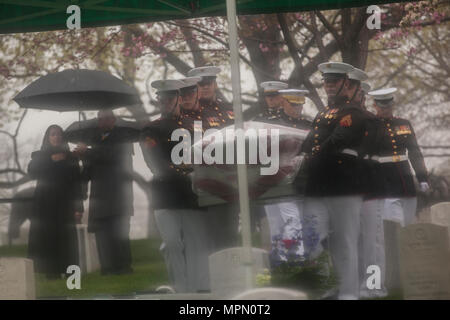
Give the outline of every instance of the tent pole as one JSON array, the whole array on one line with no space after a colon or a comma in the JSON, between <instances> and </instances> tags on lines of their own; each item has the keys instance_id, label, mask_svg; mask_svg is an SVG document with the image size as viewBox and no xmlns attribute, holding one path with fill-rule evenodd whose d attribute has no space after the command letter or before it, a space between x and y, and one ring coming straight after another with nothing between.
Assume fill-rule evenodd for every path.
<instances>
[{"instance_id":1,"label":"tent pole","mask_svg":"<svg viewBox=\"0 0 450 320\"><path fill-rule=\"evenodd\" d=\"M241 99L240 72L239 65L239 53L238 44L237 25L236 0L226 0L229 35L230 59L231 69L232 88L233 98L233 107L235 119L235 129L243 129L243 117ZM250 221L249 198L248 190L247 169L246 164L237 164L240 209L241 221L241 229L244 251L244 264L246 271L246 287L250 290L253 286L252 250ZM245 154L245 149L243 150L236 150L237 153L242 152Z\"/></svg>"}]
</instances>

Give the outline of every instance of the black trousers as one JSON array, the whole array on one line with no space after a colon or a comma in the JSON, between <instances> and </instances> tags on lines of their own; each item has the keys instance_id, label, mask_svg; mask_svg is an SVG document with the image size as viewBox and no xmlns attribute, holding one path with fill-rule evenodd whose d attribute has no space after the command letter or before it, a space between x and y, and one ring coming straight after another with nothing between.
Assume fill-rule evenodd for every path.
<instances>
[{"instance_id":1,"label":"black trousers","mask_svg":"<svg viewBox=\"0 0 450 320\"><path fill-rule=\"evenodd\" d=\"M129 235L130 231L130 216L114 216L95 221L96 223L95 234L102 274L113 273L127 272L131 270L131 264L132 260L131 255Z\"/></svg>"}]
</instances>

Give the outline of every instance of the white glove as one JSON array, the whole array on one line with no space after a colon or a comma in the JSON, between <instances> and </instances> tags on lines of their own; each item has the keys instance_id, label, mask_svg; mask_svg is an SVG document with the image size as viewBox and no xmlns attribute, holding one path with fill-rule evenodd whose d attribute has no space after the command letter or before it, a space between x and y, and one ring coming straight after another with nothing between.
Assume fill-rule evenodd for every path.
<instances>
[{"instance_id":1,"label":"white glove","mask_svg":"<svg viewBox=\"0 0 450 320\"><path fill-rule=\"evenodd\" d=\"M430 188L428 183L426 182L421 182L420 185L420 191L424 193L428 191Z\"/></svg>"}]
</instances>

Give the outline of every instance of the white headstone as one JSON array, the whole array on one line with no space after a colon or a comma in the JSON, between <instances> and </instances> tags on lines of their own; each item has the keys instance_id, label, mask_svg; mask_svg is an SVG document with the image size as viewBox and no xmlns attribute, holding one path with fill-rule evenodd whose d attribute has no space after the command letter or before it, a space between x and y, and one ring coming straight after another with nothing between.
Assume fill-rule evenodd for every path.
<instances>
[{"instance_id":1,"label":"white headstone","mask_svg":"<svg viewBox=\"0 0 450 320\"><path fill-rule=\"evenodd\" d=\"M450 202L443 202L433 205L430 209L430 222L434 224L450 227Z\"/></svg>"},{"instance_id":2,"label":"white headstone","mask_svg":"<svg viewBox=\"0 0 450 320\"><path fill-rule=\"evenodd\" d=\"M230 298L233 296L246 290L246 275L247 269L245 265L245 249L241 247L224 249L209 256L210 277L211 293L219 298ZM265 272L263 271L269 268L269 261L267 251L262 249L252 248L252 255L253 285L256 281L256 274Z\"/></svg>"},{"instance_id":3,"label":"white headstone","mask_svg":"<svg viewBox=\"0 0 450 320\"><path fill-rule=\"evenodd\" d=\"M404 299L450 299L450 254L448 238L448 227L424 223L410 225L399 230L399 257L400 275L402 284Z\"/></svg>"},{"instance_id":4,"label":"white headstone","mask_svg":"<svg viewBox=\"0 0 450 320\"><path fill-rule=\"evenodd\" d=\"M35 293L35 283L33 261L29 259L21 258L0 258L0 300L31 300L36 298Z\"/></svg>"},{"instance_id":5,"label":"white headstone","mask_svg":"<svg viewBox=\"0 0 450 320\"><path fill-rule=\"evenodd\" d=\"M83 224L79 224L75 227L77 228L78 244L79 262L81 271L84 273L88 273L93 272L100 269L100 265L99 260L95 237L93 233L88 233L87 229L87 225Z\"/></svg>"},{"instance_id":6,"label":"white headstone","mask_svg":"<svg viewBox=\"0 0 450 320\"><path fill-rule=\"evenodd\" d=\"M280 288L275 288L268 287L264 288L259 288L248 290L237 295L232 298L234 300L308 300L307 294L303 292L295 290Z\"/></svg>"}]
</instances>

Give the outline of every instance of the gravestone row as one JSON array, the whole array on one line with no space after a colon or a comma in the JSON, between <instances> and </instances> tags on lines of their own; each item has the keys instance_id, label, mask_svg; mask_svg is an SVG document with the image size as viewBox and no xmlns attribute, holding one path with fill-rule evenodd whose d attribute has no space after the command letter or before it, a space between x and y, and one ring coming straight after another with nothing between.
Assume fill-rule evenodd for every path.
<instances>
[{"instance_id":1,"label":"gravestone row","mask_svg":"<svg viewBox=\"0 0 450 320\"><path fill-rule=\"evenodd\" d=\"M450 299L450 238L449 234L450 220L450 202L436 204L421 216L420 223L413 224L403 228L398 223L390 221L384 221L384 228L386 263L386 286L390 291L402 289L404 298L416 300L421 299Z\"/></svg>"}]
</instances>

